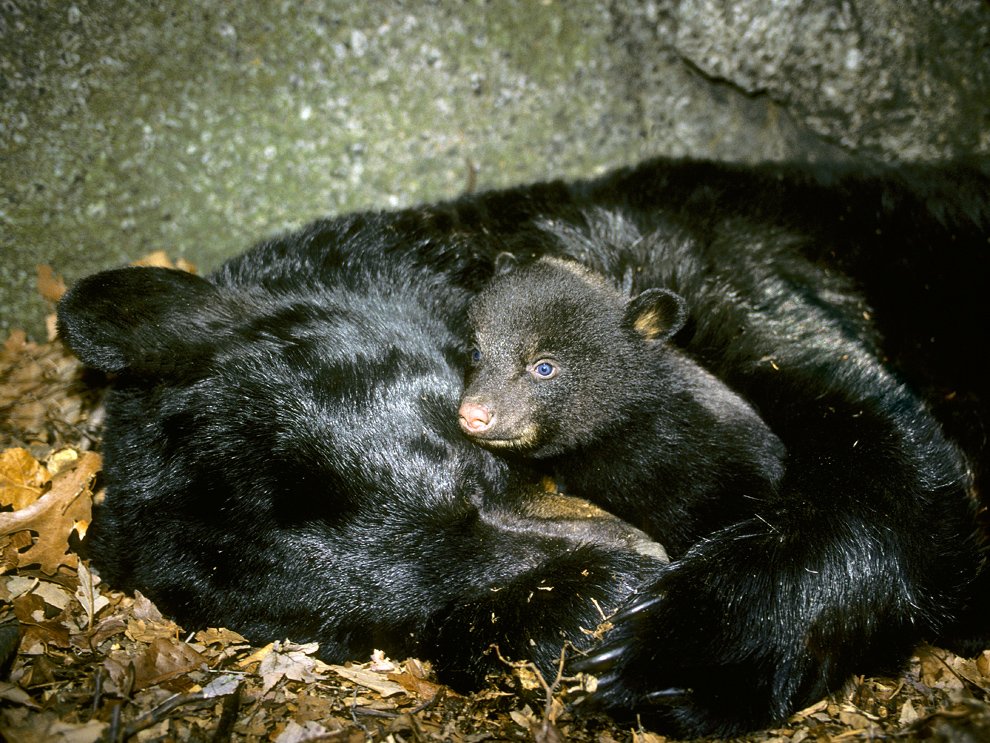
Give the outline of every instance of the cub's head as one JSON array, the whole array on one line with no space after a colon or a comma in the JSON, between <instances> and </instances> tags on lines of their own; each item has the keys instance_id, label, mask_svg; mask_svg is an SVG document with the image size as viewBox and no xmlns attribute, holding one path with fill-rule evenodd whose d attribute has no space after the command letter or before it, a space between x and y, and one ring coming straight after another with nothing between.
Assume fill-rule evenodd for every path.
<instances>
[{"instance_id":1,"label":"cub's head","mask_svg":"<svg viewBox=\"0 0 990 743\"><path fill-rule=\"evenodd\" d=\"M571 261L545 257L523 267L508 258L499 261L497 275L489 287L474 300L468 313L475 344L458 416L462 430L474 440L491 448L515 451L536 457L551 456L593 442L635 408L643 385L649 382L649 354L683 326L687 315L682 297L665 289L649 289L634 297L626 297L602 277Z\"/></svg>"}]
</instances>

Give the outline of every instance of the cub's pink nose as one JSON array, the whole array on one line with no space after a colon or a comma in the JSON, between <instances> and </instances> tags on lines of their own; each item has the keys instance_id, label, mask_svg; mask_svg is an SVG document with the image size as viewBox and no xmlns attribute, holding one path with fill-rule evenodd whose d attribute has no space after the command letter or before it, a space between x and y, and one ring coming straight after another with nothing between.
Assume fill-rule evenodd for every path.
<instances>
[{"instance_id":1,"label":"cub's pink nose","mask_svg":"<svg viewBox=\"0 0 990 743\"><path fill-rule=\"evenodd\" d=\"M459 421L462 428L466 433L474 435L480 434L484 432L492 426L494 422L494 414L488 406L476 403L469 402L465 402L461 404L459 411Z\"/></svg>"}]
</instances>

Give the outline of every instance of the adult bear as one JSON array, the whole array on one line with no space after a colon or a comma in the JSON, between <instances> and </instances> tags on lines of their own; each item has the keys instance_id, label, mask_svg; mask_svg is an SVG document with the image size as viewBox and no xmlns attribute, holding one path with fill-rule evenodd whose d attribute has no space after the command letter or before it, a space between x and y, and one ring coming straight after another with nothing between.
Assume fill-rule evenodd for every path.
<instances>
[{"instance_id":1,"label":"adult bear","mask_svg":"<svg viewBox=\"0 0 990 743\"><path fill-rule=\"evenodd\" d=\"M69 291L60 308L60 333L85 363L116 375L105 436L106 501L95 514L89 542L94 561L111 584L142 590L183 623L224 623L253 636L318 640L327 659L359 655L374 646L433 658L445 679L472 682L495 662L482 653L493 642L506 654L549 664L565 640L587 648L581 629L593 625L592 597L608 609L624 603L611 634L582 663L600 677L597 698L612 710L651 713L655 722L681 734L726 734L765 725L841 686L849 675L897 668L922 638L986 640L986 583L973 499L974 471L986 461L986 368L976 360L974 329L985 329L990 176L962 165L888 169L779 165L749 166L657 160L584 182L535 184L407 210L331 218L261 244L204 279L154 269L122 269L91 276ZM462 319L467 300L483 286L499 252L570 257L639 291L662 286L684 296L691 316L675 342L754 406L788 450L778 495L753 504L752 516L699 531L696 543L666 567L639 534L602 515L543 501L526 473L469 444L457 431L456 410L467 346ZM614 224L631 225L649 240L622 241Z\"/></svg>"}]
</instances>

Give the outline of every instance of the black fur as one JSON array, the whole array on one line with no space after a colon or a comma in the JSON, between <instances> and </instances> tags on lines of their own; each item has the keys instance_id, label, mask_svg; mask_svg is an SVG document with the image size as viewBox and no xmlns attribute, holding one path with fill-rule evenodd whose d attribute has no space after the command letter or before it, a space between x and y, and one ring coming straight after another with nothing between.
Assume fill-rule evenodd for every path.
<instances>
[{"instance_id":1,"label":"black fur","mask_svg":"<svg viewBox=\"0 0 990 743\"><path fill-rule=\"evenodd\" d=\"M97 275L72 288L60 307L61 334L86 363L119 375L109 404L105 451L108 498L94 515L89 547L103 576L118 587L139 588L186 625L225 624L259 638L318 640L325 658L359 656L373 647L435 659L446 679L474 680L493 662L482 651L496 641L504 654L550 663L565 638L577 643L597 620L591 598L610 608L626 603L614 629L585 666L601 676L597 699L614 711L647 713L678 733L725 734L770 723L841 685L849 675L898 667L918 640L968 634L986 642L988 592L970 492L986 461L987 369L972 348L985 328L990 179L982 170L954 165L883 170L655 161L586 182L537 184L404 211L327 219L258 246L201 282L144 268ZM455 424L466 332L462 322L467 302L491 277L497 253L522 255L567 255L637 292L664 286L685 297L692 316L675 341L691 356L752 404L787 448L787 467L774 497L761 502L752 516L715 528L667 567L634 532L605 517L556 520L522 468L510 467L466 440ZM657 238L628 245L611 235L616 224Z\"/></svg>"},{"instance_id":2,"label":"black fur","mask_svg":"<svg viewBox=\"0 0 990 743\"><path fill-rule=\"evenodd\" d=\"M663 555L644 535L599 511L573 518L534 483L462 439L452 418L460 390L460 340L453 330L464 295L435 275L403 262L369 266L356 258L349 271L324 284L300 277L294 287L241 285L228 269L209 281L175 270L126 268L91 276L72 289L61 304L63 334L88 362L121 373L107 407L111 421L104 444L109 501L98 510L87 543L102 576L119 588L140 590L189 627L232 626L259 641L288 637L320 641L322 657L334 661L365 657L375 648L435 658L452 683L475 684L499 662L488 650L493 642L509 657L532 657L545 667L555 666L563 640L587 644L580 630L602 621L593 599L615 610ZM160 342L148 345L146 311L170 285L175 301L156 326ZM107 333L79 336L99 316ZM177 358L159 353L166 341L175 345ZM575 624L563 626L557 616L575 617ZM94 301L94 292L117 301ZM479 631L459 637L477 623Z\"/></svg>"},{"instance_id":3,"label":"black fur","mask_svg":"<svg viewBox=\"0 0 990 743\"><path fill-rule=\"evenodd\" d=\"M469 313L475 346L460 410L461 426L475 441L494 450L540 460L567 493L591 500L649 533L676 558L707 533L751 515L773 496L784 471L784 447L753 408L723 383L666 341L683 327L687 311L682 297L662 288L650 288L630 298L599 276L571 261L545 257L527 265L507 269L473 301ZM618 251L645 239L627 226Z\"/></svg>"}]
</instances>

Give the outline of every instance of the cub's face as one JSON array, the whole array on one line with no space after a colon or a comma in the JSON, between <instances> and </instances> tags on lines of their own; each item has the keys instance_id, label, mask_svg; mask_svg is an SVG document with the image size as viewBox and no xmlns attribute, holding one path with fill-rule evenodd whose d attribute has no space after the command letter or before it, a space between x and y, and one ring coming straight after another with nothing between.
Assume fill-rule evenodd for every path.
<instances>
[{"instance_id":1,"label":"cub's face","mask_svg":"<svg viewBox=\"0 0 990 743\"><path fill-rule=\"evenodd\" d=\"M650 356L660 350L657 343L672 335L684 322L684 305L679 296L664 290L649 290L630 300L596 274L572 262L545 257L524 267L509 266L472 304L468 314L475 344L459 411L460 428L472 439L488 448L514 451L535 457L554 456L592 443L634 415L645 385L650 384Z\"/></svg>"},{"instance_id":2,"label":"cub's face","mask_svg":"<svg viewBox=\"0 0 990 743\"><path fill-rule=\"evenodd\" d=\"M637 352L637 340L622 327L623 307L618 293L588 279L584 272L560 261L542 261L501 276L472 304L469 315L475 342L459 411L460 426L468 436L489 448L518 451L534 457L552 456L592 441L620 413L623 369Z\"/></svg>"}]
</instances>

